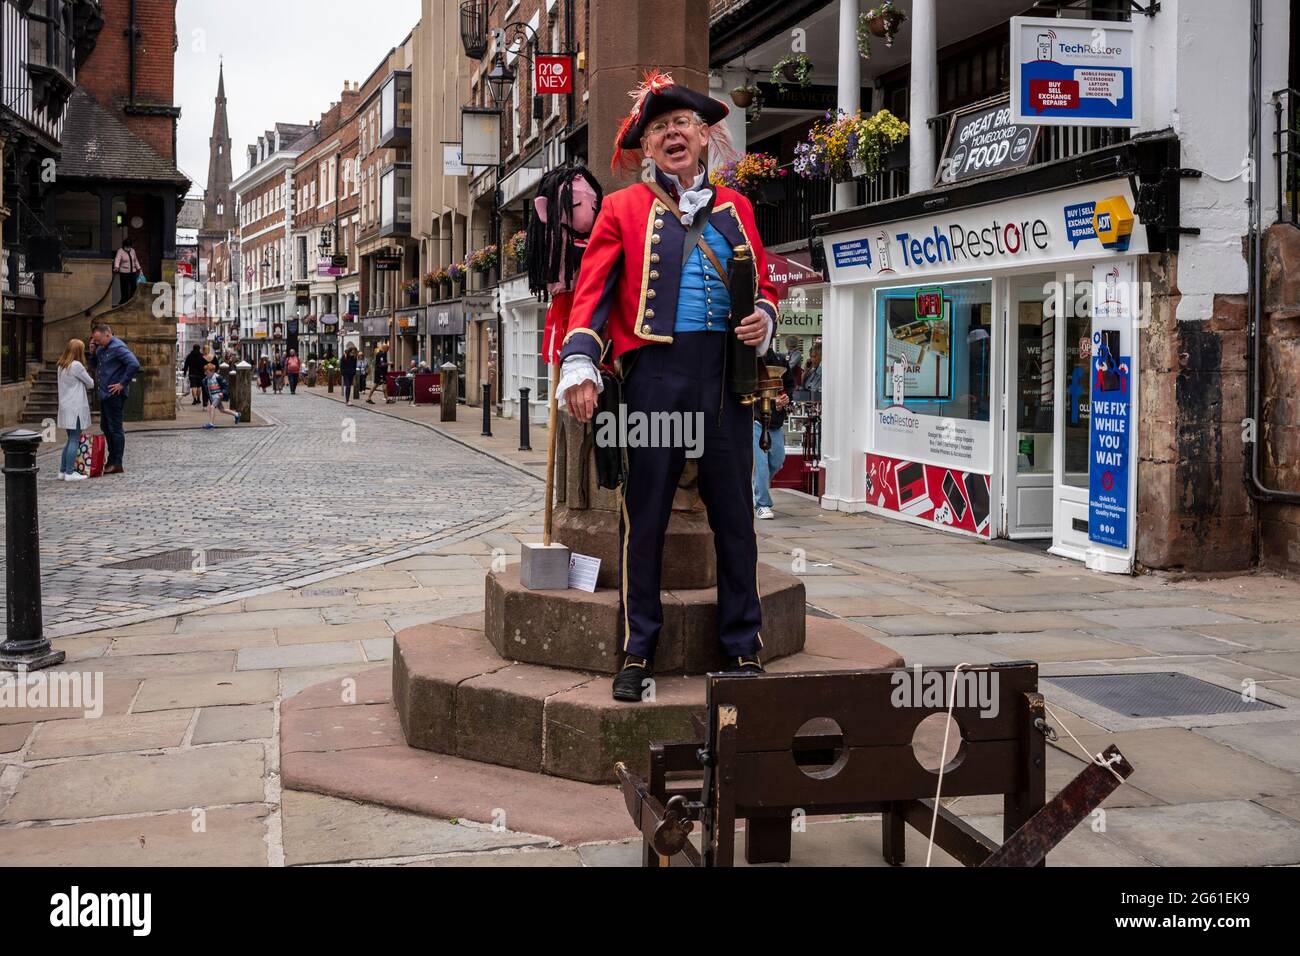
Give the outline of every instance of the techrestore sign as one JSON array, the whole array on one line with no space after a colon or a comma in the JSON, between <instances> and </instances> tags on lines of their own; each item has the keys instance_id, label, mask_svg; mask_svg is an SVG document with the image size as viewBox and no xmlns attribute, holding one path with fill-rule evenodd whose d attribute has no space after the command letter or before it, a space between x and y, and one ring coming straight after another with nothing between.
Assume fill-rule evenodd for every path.
<instances>
[{"instance_id":1,"label":"techrestore sign","mask_svg":"<svg viewBox=\"0 0 1300 956\"><path fill-rule=\"evenodd\" d=\"M993 268L1018 268L1147 252L1145 230L1134 226L1132 191L1127 180L1114 180L917 219L881 224L823 237L832 282L865 282L986 272ZM1123 244L1115 240L1120 222L1128 231ZM1095 214L1100 208L1105 214L1099 230Z\"/></svg>"}]
</instances>

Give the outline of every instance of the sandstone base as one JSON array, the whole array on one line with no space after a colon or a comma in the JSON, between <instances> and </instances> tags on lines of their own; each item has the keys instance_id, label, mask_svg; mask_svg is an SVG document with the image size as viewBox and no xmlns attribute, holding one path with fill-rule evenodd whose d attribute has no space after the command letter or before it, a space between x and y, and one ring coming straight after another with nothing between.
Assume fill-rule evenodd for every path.
<instances>
[{"instance_id":1,"label":"sandstone base","mask_svg":"<svg viewBox=\"0 0 1300 956\"><path fill-rule=\"evenodd\" d=\"M487 763L592 783L613 782L613 765L620 760L645 775L650 741L692 738L691 715L704 712L706 679L702 676L661 676L656 679L654 700L634 704L618 703L611 699L609 677L582 670L540 666L502 659L485 634L482 620L468 615L446 622L410 628L399 633L394 643L393 699L407 743L413 747ZM805 649L768 665L773 672L821 671L902 666L902 657L841 622L812 617L807 620Z\"/></svg>"}]
</instances>

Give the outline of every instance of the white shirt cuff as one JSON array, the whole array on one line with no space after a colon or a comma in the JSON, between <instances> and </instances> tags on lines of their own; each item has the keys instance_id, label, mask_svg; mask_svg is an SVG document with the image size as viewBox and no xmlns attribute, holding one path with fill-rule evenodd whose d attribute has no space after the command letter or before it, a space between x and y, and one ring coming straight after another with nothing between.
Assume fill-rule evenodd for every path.
<instances>
[{"instance_id":1,"label":"white shirt cuff","mask_svg":"<svg viewBox=\"0 0 1300 956\"><path fill-rule=\"evenodd\" d=\"M603 382L593 362L587 356L578 354L565 358L561 367L561 376L557 389L557 404L560 409L565 409L567 405L565 398L567 391L574 386L590 381L595 383L599 395L603 390Z\"/></svg>"},{"instance_id":2,"label":"white shirt cuff","mask_svg":"<svg viewBox=\"0 0 1300 956\"><path fill-rule=\"evenodd\" d=\"M757 349L757 353L760 358L766 354L772 343L774 332L774 321L769 317L767 321L767 332L765 337Z\"/></svg>"}]
</instances>

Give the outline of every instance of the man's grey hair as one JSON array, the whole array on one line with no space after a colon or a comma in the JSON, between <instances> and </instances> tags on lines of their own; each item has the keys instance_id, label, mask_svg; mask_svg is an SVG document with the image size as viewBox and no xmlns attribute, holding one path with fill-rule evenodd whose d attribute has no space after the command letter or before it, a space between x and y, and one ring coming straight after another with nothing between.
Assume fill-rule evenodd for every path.
<instances>
[{"instance_id":1,"label":"man's grey hair","mask_svg":"<svg viewBox=\"0 0 1300 956\"><path fill-rule=\"evenodd\" d=\"M106 323L99 323L94 326L92 331L112 335L113 333L111 326Z\"/></svg>"}]
</instances>

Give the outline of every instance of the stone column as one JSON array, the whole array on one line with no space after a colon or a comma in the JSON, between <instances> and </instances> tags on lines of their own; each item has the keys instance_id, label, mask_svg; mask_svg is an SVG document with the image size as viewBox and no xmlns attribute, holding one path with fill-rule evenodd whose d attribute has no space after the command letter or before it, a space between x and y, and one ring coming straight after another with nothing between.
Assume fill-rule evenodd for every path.
<instances>
[{"instance_id":1,"label":"stone column","mask_svg":"<svg viewBox=\"0 0 1300 956\"><path fill-rule=\"evenodd\" d=\"M859 13L859 0L839 0L838 65L837 108L850 115L860 108L861 56L858 49L857 28ZM857 186L854 181L835 184L834 205L836 209L848 208L856 204Z\"/></svg>"},{"instance_id":2,"label":"stone column","mask_svg":"<svg viewBox=\"0 0 1300 956\"><path fill-rule=\"evenodd\" d=\"M247 423L251 420L252 378L253 370L251 364L246 361L240 361L235 367L235 377L232 383L232 407L240 416L241 422Z\"/></svg>"},{"instance_id":3,"label":"stone column","mask_svg":"<svg viewBox=\"0 0 1300 956\"><path fill-rule=\"evenodd\" d=\"M913 0L912 9L908 24L911 30L911 78L909 112L910 136L910 169L909 192L917 192L931 188L934 181L936 162L933 136L927 121L937 113L937 0Z\"/></svg>"}]
</instances>

